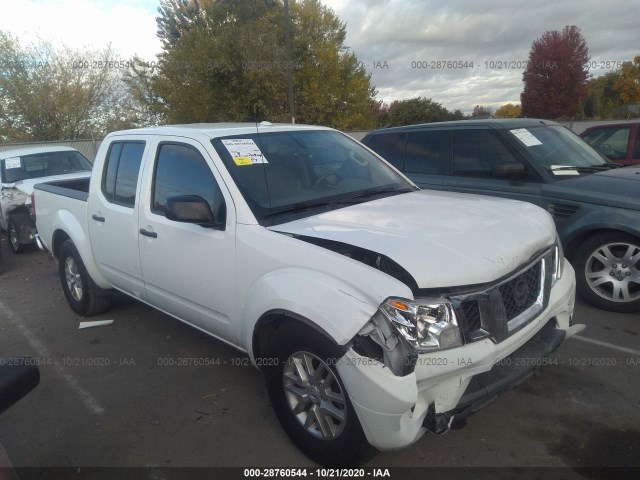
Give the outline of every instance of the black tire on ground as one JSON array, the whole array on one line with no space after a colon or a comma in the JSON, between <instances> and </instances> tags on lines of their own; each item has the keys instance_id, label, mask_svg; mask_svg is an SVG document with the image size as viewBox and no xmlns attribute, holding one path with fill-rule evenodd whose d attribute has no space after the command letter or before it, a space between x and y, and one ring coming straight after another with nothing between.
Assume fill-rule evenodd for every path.
<instances>
[{"instance_id":1,"label":"black tire on ground","mask_svg":"<svg viewBox=\"0 0 640 480\"><path fill-rule=\"evenodd\" d=\"M20 228L13 216L8 223L7 229L9 244L11 248L14 253L21 253L25 251L25 246L20 243L19 236Z\"/></svg>"},{"instance_id":2,"label":"black tire on ground","mask_svg":"<svg viewBox=\"0 0 640 480\"><path fill-rule=\"evenodd\" d=\"M293 324L284 326L277 330L271 340L264 370L270 399L277 417L287 434L296 446L310 458L321 465L333 467L358 466L373 456L376 450L369 445L343 383L335 367L336 362L342 355L338 348L325 337L305 326ZM306 387L299 380L306 374L300 375L301 359L309 361L303 372L313 372ZM291 390L303 391L307 401L301 401L302 397L292 394ZM344 422L329 413L329 410L343 417ZM295 403L300 407L299 413L294 414ZM310 420L305 428L304 420ZM323 385L319 389L316 381Z\"/></svg>"},{"instance_id":3,"label":"black tire on ground","mask_svg":"<svg viewBox=\"0 0 640 480\"><path fill-rule=\"evenodd\" d=\"M75 312L80 315L87 316L95 315L103 312L109 309L112 303L112 292L107 290L102 289L96 285L89 275L75 246L71 240L66 240L61 246L58 255L59 274L62 287L70 307Z\"/></svg>"},{"instance_id":4,"label":"black tire on ground","mask_svg":"<svg viewBox=\"0 0 640 480\"><path fill-rule=\"evenodd\" d=\"M615 312L634 312L640 310L640 239L620 232L607 232L590 237L577 248L573 257L576 274L577 290L584 299L596 307Z\"/></svg>"}]
</instances>

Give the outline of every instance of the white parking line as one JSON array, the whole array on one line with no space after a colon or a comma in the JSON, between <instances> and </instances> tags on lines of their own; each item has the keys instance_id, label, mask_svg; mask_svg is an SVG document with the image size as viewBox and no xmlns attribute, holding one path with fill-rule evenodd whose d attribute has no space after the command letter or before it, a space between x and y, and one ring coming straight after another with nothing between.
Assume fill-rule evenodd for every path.
<instances>
[{"instance_id":1,"label":"white parking line","mask_svg":"<svg viewBox=\"0 0 640 480\"><path fill-rule=\"evenodd\" d=\"M636 350L631 348L624 347L614 344L606 342L585 337L578 335L573 336L569 338L571 338L583 341L589 343L605 347L621 352L630 354L640 356L640 350Z\"/></svg>"},{"instance_id":2,"label":"white parking line","mask_svg":"<svg viewBox=\"0 0 640 480\"><path fill-rule=\"evenodd\" d=\"M85 407L94 414L101 415L106 411L90 393L80 386L76 378L67 372L61 364L54 360L51 354L48 350L41 342L27 327L23 319L0 301L0 314L8 319L26 339L40 358L52 359L52 364L56 372L62 377L69 387L77 393Z\"/></svg>"}]
</instances>

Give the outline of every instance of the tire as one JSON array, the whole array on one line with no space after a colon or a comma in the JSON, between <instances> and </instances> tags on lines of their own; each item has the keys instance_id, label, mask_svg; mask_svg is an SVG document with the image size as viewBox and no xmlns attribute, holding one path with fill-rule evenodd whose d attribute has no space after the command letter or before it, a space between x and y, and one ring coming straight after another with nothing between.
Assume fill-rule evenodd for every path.
<instances>
[{"instance_id":1,"label":"tire","mask_svg":"<svg viewBox=\"0 0 640 480\"><path fill-rule=\"evenodd\" d=\"M7 229L9 244L13 252L17 254L24 252L24 246L20 243L19 236L19 228L14 219L10 218Z\"/></svg>"},{"instance_id":2,"label":"tire","mask_svg":"<svg viewBox=\"0 0 640 480\"><path fill-rule=\"evenodd\" d=\"M61 246L58 255L58 260L59 274L62 287L70 307L76 313L83 316L90 316L98 314L108 310L111 306L112 300L112 293L97 286L89 275L75 246L71 240L66 240Z\"/></svg>"},{"instance_id":3,"label":"tire","mask_svg":"<svg viewBox=\"0 0 640 480\"><path fill-rule=\"evenodd\" d=\"M634 312L640 310L640 239L623 233L611 232L597 235L587 239L576 251L575 257L577 290L585 300L595 306L609 311L620 312Z\"/></svg>"},{"instance_id":4,"label":"tire","mask_svg":"<svg viewBox=\"0 0 640 480\"><path fill-rule=\"evenodd\" d=\"M335 367L335 363L342 355L336 346L326 338L304 326L288 325L282 327L275 332L269 348L269 361L275 364L264 369L269 396L276 415L287 434L296 446L310 458L321 465L330 467L357 466L370 458L375 451L368 443L344 385ZM301 380L305 374L318 374L316 382ZM293 412L297 406L298 413ZM308 398L302 399L303 394Z\"/></svg>"}]
</instances>

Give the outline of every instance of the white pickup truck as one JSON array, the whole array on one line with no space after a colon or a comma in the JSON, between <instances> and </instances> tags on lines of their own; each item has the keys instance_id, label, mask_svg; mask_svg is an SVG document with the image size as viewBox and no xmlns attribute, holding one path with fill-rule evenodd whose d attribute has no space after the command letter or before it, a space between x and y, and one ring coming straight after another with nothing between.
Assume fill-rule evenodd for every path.
<instances>
[{"instance_id":1,"label":"white pickup truck","mask_svg":"<svg viewBox=\"0 0 640 480\"><path fill-rule=\"evenodd\" d=\"M265 374L270 398L277 417L294 443L312 459L324 465L352 465L372 447L395 450L415 442L426 431L442 433L523 379L580 326L572 326L575 285L574 272L564 258L551 216L540 208L523 202L444 192L422 191L369 149L345 135L329 128L262 123L171 126L109 133L99 149L90 181L54 182L36 185L33 200L41 242L58 260L61 283L72 310L84 316L107 310L113 289L123 292L244 351Z\"/></svg>"}]
</instances>

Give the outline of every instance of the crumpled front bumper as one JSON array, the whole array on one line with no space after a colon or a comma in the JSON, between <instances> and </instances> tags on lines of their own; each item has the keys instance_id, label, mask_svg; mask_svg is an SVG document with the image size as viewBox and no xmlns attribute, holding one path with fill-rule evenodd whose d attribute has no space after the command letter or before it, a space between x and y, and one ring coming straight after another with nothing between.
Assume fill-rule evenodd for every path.
<instances>
[{"instance_id":1,"label":"crumpled front bumper","mask_svg":"<svg viewBox=\"0 0 640 480\"><path fill-rule=\"evenodd\" d=\"M416 441L428 430L443 433L460 420L489 404L500 394L524 380L558 347L565 337L573 334L576 328L571 328L575 297L575 274L569 263L565 261L564 273L551 290L547 307L532 321L516 333L499 343L486 339L466 344L459 348L419 355L414 372L403 377L394 376L390 370L380 363L360 355L350 349L336 366L347 390L369 443L378 449L385 450L402 448Z\"/></svg>"}]
</instances>

